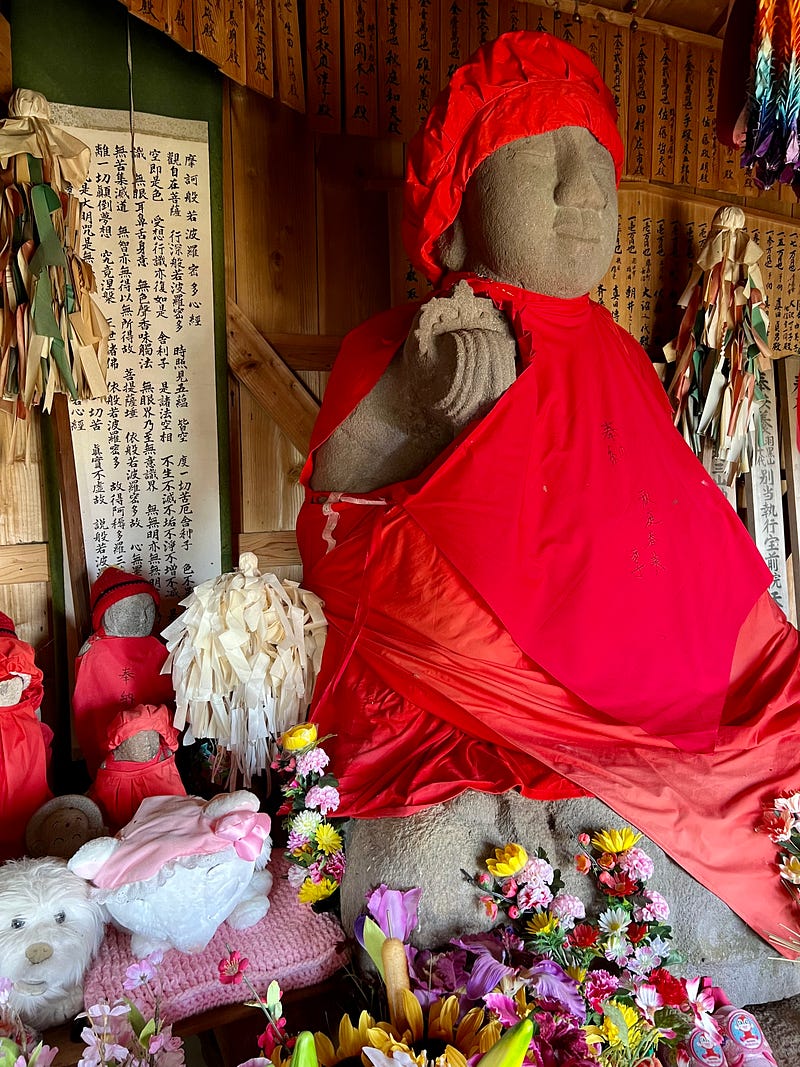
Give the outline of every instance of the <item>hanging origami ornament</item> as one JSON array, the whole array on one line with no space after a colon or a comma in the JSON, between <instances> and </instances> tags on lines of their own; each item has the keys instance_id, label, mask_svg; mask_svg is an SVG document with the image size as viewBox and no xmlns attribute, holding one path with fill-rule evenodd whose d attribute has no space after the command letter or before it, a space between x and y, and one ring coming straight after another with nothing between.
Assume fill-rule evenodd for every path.
<instances>
[{"instance_id":1,"label":"hanging origami ornament","mask_svg":"<svg viewBox=\"0 0 800 1067\"><path fill-rule=\"evenodd\" d=\"M760 441L759 411L763 396L759 383L759 371L768 369L772 354L768 342L769 325L763 295L763 284L758 263L763 251L745 234L745 214L737 207L727 206L717 211L689 282L678 304L686 309L676 339L663 348L668 360L677 364L669 391L675 410L675 422L694 451L700 455L703 435L713 438L730 485L738 473L748 471L750 457Z\"/></svg>"},{"instance_id":2,"label":"hanging origami ornament","mask_svg":"<svg viewBox=\"0 0 800 1067\"><path fill-rule=\"evenodd\" d=\"M189 725L184 744L196 739L212 739L230 754L230 775L226 786L233 791L240 773L245 787L270 764L275 741L285 731L305 718L322 658L326 627L320 599L294 582L259 572L255 554L243 553L237 570L198 586L183 602L186 611L162 633L170 652L162 673L171 671L176 693L175 727L180 730Z\"/></svg>"},{"instance_id":3,"label":"hanging origami ornament","mask_svg":"<svg viewBox=\"0 0 800 1067\"><path fill-rule=\"evenodd\" d=\"M777 181L790 184L800 181L800 143L798 139L798 122L800 118L800 0L757 0L754 33L751 51L752 61L751 82L752 88L747 113L747 124L742 166L751 167L754 181L759 188L769 188Z\"/></svg>"},{"instance_id":4,"label":"hanging origami ornament","mask_svg":"<svg viewBox=\"0 0 800 1067\"><path fill-rule=\"evenodd\" d=\"M96 285L91 267L80 258L81 204L74 194L87 177L90 154L87 145L51 124L49 103L40 93L17 89L9 103L9 118L0 124L0 182L3 194L0 210L0 401L24 431L28 410L37 405L49 412L55 392L66 392L72 399L101 397L106 394L107 347L110 327L92 297Z\"/></svg>"}]
</instances>

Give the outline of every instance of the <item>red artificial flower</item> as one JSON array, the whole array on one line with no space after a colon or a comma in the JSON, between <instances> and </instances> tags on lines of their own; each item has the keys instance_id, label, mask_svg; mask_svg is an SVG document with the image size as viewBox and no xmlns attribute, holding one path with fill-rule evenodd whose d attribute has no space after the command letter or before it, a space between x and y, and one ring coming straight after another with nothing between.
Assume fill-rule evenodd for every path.
<instances>
[{"instance_id":1,"label":"red artificial flower","mask_svg":"<svg viewBox=\"0 0 800 1067\"><path fill-rule=\"evenodd\" d=\"M792 813L785 809L780 811L768 810L764 812L761 822L757 827L758 831L766 832L772 841L776 843L790 839L793 823Z\"/></svg>"},{"instance_id":2,"label":"red artificial flower","mask_svg":"<svg viewBox=\"0 0 800 1067\"><path fill-rule=\"evenodd\" d=\"M508 915L510 919L514 920L518 918L520 913L519 908L515 905L511 905L508 909Z\"/></svg>"},{"instance_id":3,"label":"red artificial flower","mask_svg":"<svg viewBox=\"0 0 800 1067\"><path fill-rule=\"evenodd\" d=\"M281 1017L274 1022L268 1025L264 1031L257 1039L257 1043L263 1054L269 1060L278 1044L284 1044L290 1047L294 1044L294 1040L288 1041L285 1038L286 1021L285 1017Z\"/></svg>"},{"instance_id":4,"label":"red artificial flower","mask_svg":"<svg viewBox=\"0 0 800 1067\"><path fill-rule=\"evenodd\" d=\"M222 984L240 984L244 973L249 965L249 959L241 957L239 951L232 951L230 956L222 960L218 965L219 973L219 979Z\"/></svg>"},{"instance_id":5,"label":"red artificial flower","mask_svg":"<svg viewBox=\"0 0 800 1067\"><path fill-rule=\"evenodd\" d=\"M598 880L605 888L605 892L609 895L622 898L630 896L637 891L637 884L626 874L619 873L613 874L605 870L599 877Z\"/></svg>"},{"instance_id":6,"label":"red artificial flower","mask_svg":"<svg viewBox=\"0 0 800 1067\"><path fill-rule=\"evenodd\" d=\"M665 1005L678 1007L685 1003L686 997L685 981L675 976L662 967L651 972L648 977L648 982L655 986Z\"/></svg>"},{"instance_id":7,"label":"red artificial flower","mask_svg":"<svg viewBox=\"0 0 800 1067\"><path fill-rule=\"evenodd\" d=\"M276 817L279 817L287 815L292 812L293 808L292 804L288 801L284 801L277 810Z\"/></svg>"},{"instance_id":8,"label":"red artificial flower","mask_svg":"<svg viewBox=\"0 0 800 1067\"><path fill-rule=\"evenodd\" d=\"M579 854L575 856L575 867L578 873L583 874L587 874L591 869L591 862L588 856L584 854Z\"/></svg>"},{"instance_id":9,"label":"red artificial flower","mask_svg":"<svg viewBox=\"0 0 800 1067\"><path fill-rule=\"evenodd\" d=\"M577 947L586 948L593 946L597 941L599 937L599 930L587 923L578 923L568 935L569 942Z\"/></svg>"},{"instance_id":10,"label":"red artificial flower","mask_svg":"<svg viewBox=\"0 0 800 1067\"><path fill-rule=\"evenodd\" d=\"M632 944L636 944L643 940L647 936L648 928L646 924L636 923L631 923L627 929L626 934Z\"/></svg>"}]
</instances>

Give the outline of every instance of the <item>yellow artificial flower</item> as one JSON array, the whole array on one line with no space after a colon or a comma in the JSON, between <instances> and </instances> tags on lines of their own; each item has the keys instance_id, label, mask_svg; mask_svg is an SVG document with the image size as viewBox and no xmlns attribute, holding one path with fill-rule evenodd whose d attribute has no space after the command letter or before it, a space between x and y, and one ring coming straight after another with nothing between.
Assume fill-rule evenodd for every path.
<instances>
[{"instance_id":1,"label":"yellow artificial flower","mask_svg":"<svg viewBox=\"0 0 800 1067\"><path fill-rule=\"evenodd\" d=\"M603 1045L613 1048L623 1047L628 1049L637 1047L642 1039L641 1018L634 1008L615 1000L609 1002L620 1012L628 1031L626 1040L623 1038L619 1029L606 1015L601 1026L592 1025L584 1027L588 1044L598 1046L594 1051L598 1051Z\"/></svg>"},{"instance_id":2,"label":"yellow artificial flower","mask_svg":"<svg viewBox=\"0 0 800 1067\"><path fill-rule=\"evenodd\" d=\"M490 859L486 861L487 868L491 874L498 878L511 877L519 872L524 867L528 860L528 855L526 851L520 844L510 843L501 849L495 849L495 859Z\"/></svg>"},{"instance_id":3,"label":"yellow artificial flower","mask_svg":"<svg viewBox=\"0 0 800 1067\"><path fill-rule=\"evenodd\" d=\"M626 852L632 848L643 836L629 827L624 827L619 829L606 830L600 831L592 837L591 843L595 848L604 853L616 854Z\"/></svg>"},{"instance_id":4,"label":"yellow artificial flower","mask_svg":"<svg viewBox=\"0 0 800 1067\"><path fill-rule=\"evenodd\" d=\"M343 1060L360 1058L363 1049L370 1046L369 1031L377 1026L383 1029L389 1029L389 1023L377 1023L366 1011L362 1011L358 1021L358 1026L354 1027L348 1015L344 1015L340 1022L338 1032L338 1042L336 1047L328 1036L320 1032L314 1034L315 1047L320 1067L333 1067Z\"/></svg>"},{"instance_id":5,"label":"yellow artificial flower","mask_svg":"<svg viewBox=\"0 0 800 1067\"><path fill-rule=\"evenodd\" d=\"M580 984L582 984L585 979L588 972L586 968L582 968L576 965L571 965L566 968L566 974Z\"/></svg>"},{"instance_id":6,"label":"yellow artificial flower","mask_svg":"<svg viewBox=\"0 0 800 1067\"><path fill-rule=\"evenodd\" d=\"M312 723L300 723L291 728L281 736L280 743L284 750L291 751L298 751L308 747L316 743L318 735L316 726Z\"/></svg>"},{"instance_id":7,"label":"yellow artificial flower","mask_svg":"<svg viewBox=\"0 0 800 1067\"><path fill-rule=\"evenodd\" d=\"M342 848L342 839L340 834L329 823L323 822L317 828L315 832L315 837L318 848L327 855L340 851Z\"/></svg>"},{"instance_id":8,"label":"yellow artificial flower","mask_svg":"<svg viewBox=\"0 0 800 1067\"><path fill-rule=\"evenodd\" d=\"M527 931L532 935L546 935L555 931L559 925L559 918L548 911L544 911L534 915L526 924Z\"/></svg>"},{"instance_id":9,"label":"yellow artificial flower","mask_svg":"<svg viewBox=\"0 0 800 1067\"><path fill-rule=\"evenodd\" d=\"M302 903L307 903L312 904L325 899L332 895L336 890L338 886L337 881L326 877L318 883L313 882L310 878L306 878L304 882L300 885L298 892L298 900Z\"/></svg>"}]
</instances>

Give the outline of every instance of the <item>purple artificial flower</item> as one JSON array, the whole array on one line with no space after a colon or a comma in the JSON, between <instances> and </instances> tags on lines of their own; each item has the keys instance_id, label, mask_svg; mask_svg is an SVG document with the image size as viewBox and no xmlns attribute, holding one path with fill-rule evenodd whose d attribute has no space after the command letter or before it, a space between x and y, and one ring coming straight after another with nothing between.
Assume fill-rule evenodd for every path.
<instances>
[{"instance_id":1,"label":"purple artificial flower","mask_svg":"<svg viewBox=\"0 0 800 1067\"><path fill-rule=\"evenodd\" d=\"M420 886L404 891L390 889L384 884L382 884L367 897L367 906L369 913L384 934L407 942L418 923L418 907L422 892Z\"/></svg>"},{"instance_id":2,"label":"purple artificial flower","mask_svg":"<svg viewBox=\"0 0 800 1067\"><path fill-rule=\"evenodd\" d=\"M597 1060L591 1054L587 1045L585 1032L570 1018L556 1017L545 1012L537 1012L534 1017L538 1032L532 1041L526 1060L533 1060L537 1067L556 1067L556 1065L569 1065L569 1067L597 1067Z\"/></svg>"},{"instance_id":3,"label":"purple artificial flower","mask_svg":"<svg viewBox=\"0 0 800 1067\"><path fill-rule=\"evenodd\" d=\"M551 1006L558 1006L583 1023L586 1018L586 1006L577 981L566 974L562 967L553 960L542 959L522 974L526 976L539 1001Z\"/></svg>"},{"instance_id":4,"label":"purple artificial flower","mask_svg":"<svg viewBox=\"0 0 800 1067\"><path fill-rule=\"evenodd\" d=\"M346 859L343 851L339 850L328 857L325 863L325 874L341 883L346 867Z\"/></svg>"},{"instance_id":5,"label":"purple artificial flower","mask_svg":"<svg viewBox=\"0 0 800 1067\"><path fill-rule=\"evenodd\" d=\"M467 954L464 950L454 949L436 953L426 950L419 950L408 944L406 948L411 989L424 1009L429 1007L434 1002L450 995L457 995L465 989L469 978L467 967Z\"/></svg>"},{"instance_id":6,"label":"purple artificial flower","mask_svg":"<svg viewBox=\"0 0 800 1067\"><path fill-rule=\"evenodd\" d=\"M288 834L286 848L289 853L300 849L310 840L307 836L300 834L293 830Z\"/></svg>"},{"instance_id":7,"label":"purple artificial flower","mask_svg":"<svg viewBox=\"0 0 800 1067\"><path fill-rule=\"evenodd\" d=\"M467 935L462 938L451 940L451 944L464 949L477 958L472 966L465 993L469 999L477 1001L483 999L497 987L504 977L514 975L517 970L504 962L508 955L506 947L496 933L491 932L484 934Z\"/></svg>"}]
</instances>

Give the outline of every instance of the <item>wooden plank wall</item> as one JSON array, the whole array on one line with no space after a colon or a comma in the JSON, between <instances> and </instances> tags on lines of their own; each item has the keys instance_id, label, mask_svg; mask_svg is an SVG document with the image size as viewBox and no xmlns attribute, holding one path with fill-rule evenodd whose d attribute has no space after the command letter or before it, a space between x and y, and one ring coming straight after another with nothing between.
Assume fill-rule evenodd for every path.
<instances>
[{"instance_id":1,"label":"wooden plank wall","mask_svg":"<svg viewBox=\"0 0 800 1067\"><path fill-rule=\"evenodd\" d=\"M428 107L430 78L441 85L453 63L461 62L485 34L525 27L553 32L588 51L617 97L626 157L621 206L632 203L633 188L685 199L706 198L679 223L691 229L698 211L706 221L718 203L740 202L759 226L773 216L792 231L800 221L794 196L781 188L759 195L730 152L715 142L713 121L714 95L720 55L720 41L642 21L632 32L629 17L615 12L607 21L585 16L577 23L564 6L559 20L547 4L514 0L476 0L458 5L400 0L378 24L379 54L384 59L377 112L380 137L325 132L339 127L329 114L304 117L241 86L230 85L227 97L226 210L228 295L320 400L338 338L369 315L398 302L422 296L428 287L409 265L400 238L405 142ZM293 528L302 495L296 483L303 459L243 387L232 379L229 392L232 432L234 524L240 550L257 551L263 568L300 578ZM689 275L700 232L693 231L653 252L652 311L643 317L638 299L631 314L625 295L615 297L618 315L654 355L675 334L681 313L674 303ZM340 55L346 88L348 69L357 80L360 23L345 21ZM603 284L606 301L614 303L613 290L635 259L621 239L618 254ZM341 94L342 125L358 129L358 120L347 117L347 93ZM366 114L372 116L374 99L367 83ZM326 12L333 18L339 7L326 2ZM380 47L383 40L396 42L388 51ZM431 36L431 19L440 29Z\"/></svg>"}]
</instances>

